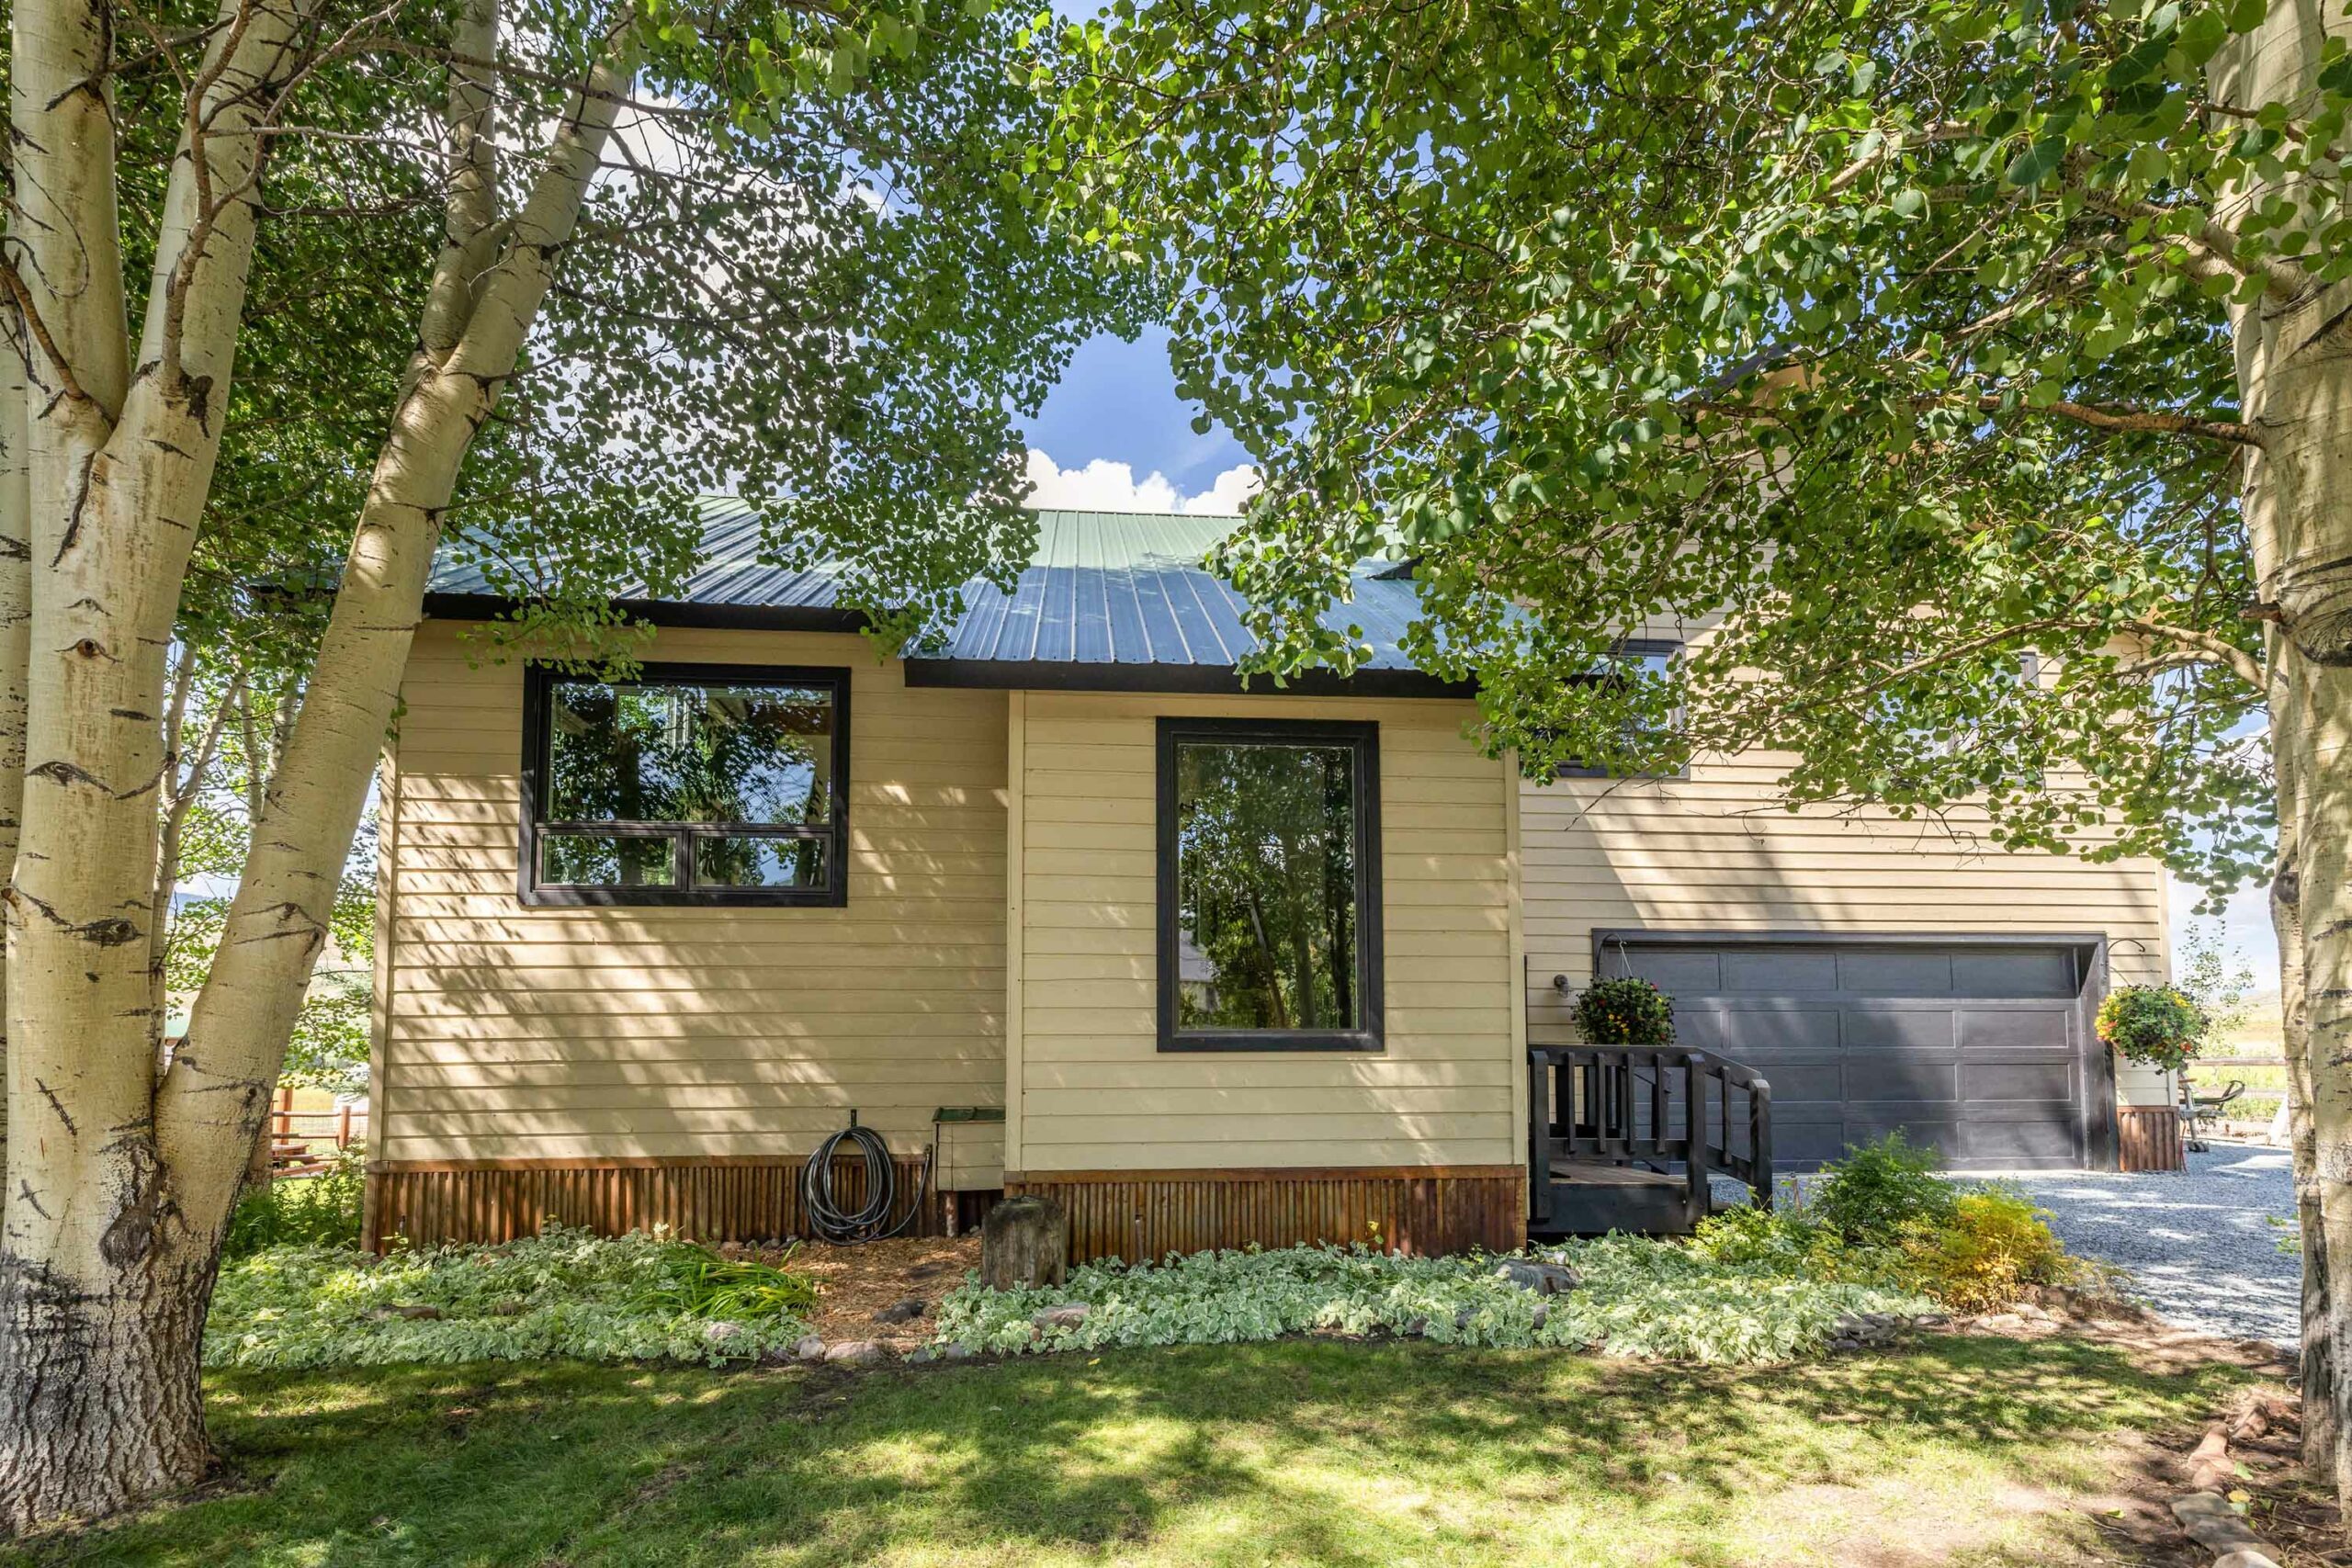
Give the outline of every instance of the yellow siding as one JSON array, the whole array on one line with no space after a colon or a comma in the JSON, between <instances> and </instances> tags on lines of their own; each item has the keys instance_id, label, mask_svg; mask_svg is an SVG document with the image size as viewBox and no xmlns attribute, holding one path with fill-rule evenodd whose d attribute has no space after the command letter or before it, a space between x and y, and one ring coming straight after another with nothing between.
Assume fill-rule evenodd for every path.
<instances>
[{"instance_id":1,"label":"yellow siding","mask_svg":"<svg viewBox=\"0 0 2352 1568\"><path fill-rule=\"evenodd\" d=\"M1774 803L1774 784L1790 759L1758 753L1729 760L1702 760L1685 779L1640 782L1572 779L1521 786L1528 1012L1540 1038L1565 1038L1571 1026L1552 976L1564 973L1576 987L1591 977L1593 930L1621 928L1975 933L2103 933L2109 939L2112 976L2119 983L2163 977L2168 966L2165 877L2151 862L2092 864L2076 858L2005 852L1981 837L1965 813L1948 824L1898 821L1885 812L1786 811ZM2162 1103L2166 1091L2159 1074L2127 1067L2120 1085L2126 1101Z\"/></svg>"},{"instance_id":2,"label":"yellow siding","mask_svg":"<svg viewBox=\"0 0 2352 1568\"><path fill-rule=\"evenodd\" d=\"M1023 1171L1505 1164L1521 1157L1513 1043L1517 1004L1509 852L1510 784L1500 763L1479 756L1463 737L1469 703L1189 697L1031 693L1023 697L1020 750L1021 1089L1008 1133ZM1384 1054L1162 1055L1156 1035L1155 719L1162 715L1377 720L1379 727L1386 1044Z\"/></svg>"},{"instance_id":3,"label":"yellow siding","mask_svg":"<svg viewBox=\"0 0 2352 1568\"><path fill-rule=\"evenodd\" d=\"M647 656L667 660L843 666L852 671L850 903L842 908L526 908L516 898L522 671L517 664L472 666L460 628L435 622L422 631L403 682L404 715L386 773L377 1084L385 1135L375 1155L392 1159L802 1155L855 1110L903 1153L922 1149L939 1107L1003 1104L1006 699L1002 694L913 689L856 636L666 630ZM994 1127L963 1139L967 1185L993 1186L1001 1144Z\"/></svg>"}]
</instances>

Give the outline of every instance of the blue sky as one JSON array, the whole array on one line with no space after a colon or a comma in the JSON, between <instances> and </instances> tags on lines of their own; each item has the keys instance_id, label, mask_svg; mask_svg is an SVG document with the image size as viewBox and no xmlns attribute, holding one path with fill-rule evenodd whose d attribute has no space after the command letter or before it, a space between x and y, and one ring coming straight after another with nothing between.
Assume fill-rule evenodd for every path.
<instances>
[{"instance_id":1,"label":"blue sky","mask_svg":"<svg viewBox=\"0 0 2352 1568\"><path fill-rule=\"evenodd\" d=\"M1119 510L1158 510L1235 513L1252 484L1247 452L1220 427L1200 435L1191 426L1200 409L1177 397L1163 330L1152 329L1132 344L1103 334L1081 345L1064 378L1027 429L1034 505Z\"/></svg>"}]
</instances>

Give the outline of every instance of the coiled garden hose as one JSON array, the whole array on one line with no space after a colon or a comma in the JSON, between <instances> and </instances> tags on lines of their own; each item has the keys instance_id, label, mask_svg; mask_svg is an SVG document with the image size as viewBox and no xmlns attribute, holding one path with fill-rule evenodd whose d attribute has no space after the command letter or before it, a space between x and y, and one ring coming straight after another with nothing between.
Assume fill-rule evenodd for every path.
<instances>
[{"instance_id":1,"label":"coiled garden hose","mask_svg":"<svg viewBox=\"0 0 2352 1568\"><path fill-rule=\"evenodd\" d=\"M858 1124L854 1111L849 1126L829 1136L805 1163L802 1175L803 1213L808 1227L819 1238L837 1245L854 1245L895 1236L904 1232L920 1213L928 1192L936 1154L936 1143L928 1147L915 1198L897 1224L883 1228L898 1200L896 1166L886 1143L877 1134ZM844 1207L836 1191L835 1157L845 1139L864 1156L866 1200L854 1211Z\"/></svg>"}]
</instances>

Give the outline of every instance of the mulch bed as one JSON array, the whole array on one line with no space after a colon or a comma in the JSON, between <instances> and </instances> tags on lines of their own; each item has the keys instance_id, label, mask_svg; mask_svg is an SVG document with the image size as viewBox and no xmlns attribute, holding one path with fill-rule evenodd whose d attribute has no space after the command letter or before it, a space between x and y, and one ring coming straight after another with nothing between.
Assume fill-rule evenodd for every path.
<instances>
[{"instance_id":1,"label":"mulch bed","mask_svg":"<svg viewBox=\"0 0 2352 1568\"><path fill-rule=\"evenodd\" d=\"M868 1339L901 1351L912 1348L932 1337L931 1319L941 1297L962 1283L967 1271L979 1266L979 1235L972 1234L957 1237L903 1237L848 1247L812 1242L801 1244L790 1253L789 1267L814 1281L820 1292L818 1310L810 1317L810 1331L829 1344ZM910 1298L923 1302L923 1316L903 1323L877 1323L875 1314ZM784 1255L769 1248L749 1254L774 1263Z\"/></svg>"}]
</instances>

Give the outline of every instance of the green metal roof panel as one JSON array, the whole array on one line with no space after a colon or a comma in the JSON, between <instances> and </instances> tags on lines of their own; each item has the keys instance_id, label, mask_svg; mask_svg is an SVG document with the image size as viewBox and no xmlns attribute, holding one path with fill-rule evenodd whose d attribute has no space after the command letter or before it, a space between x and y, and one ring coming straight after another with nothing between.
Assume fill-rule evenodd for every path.
<instances>
[{"instance_id":1,"label":"green metal roof panel","mask_svg":"<svg viewBox=\"0 0 2352 1568\"><path fill-rule=\"evenodd\" d=\"M1202 564L1209 550L1238 524L1232 517L1041 510L1035 551L1010 593L979 580L967 586L967 610L939 646L909 660L1050 665L1151 665L1228 670L1256 645L1241 621L1245 600ZM829 612L838 608L836 576L822 566L802 570L775 567L760 560L761 525L746 508L718 500L709 506L702 565L666 605L714 610ZM1419 608L1414 583L1374 574L1370 568L1355 575L1352 602L1333 604L1323 619L1334 630L1358 626L1374 649L1368 669L1412 670L1400 644ZM437 613L460 614L493 592L488 573L458 546L444 546L430 583ZM634 608L658 608L654 602L625 591L619 597Z\"/></svg>"}]
</instances>

